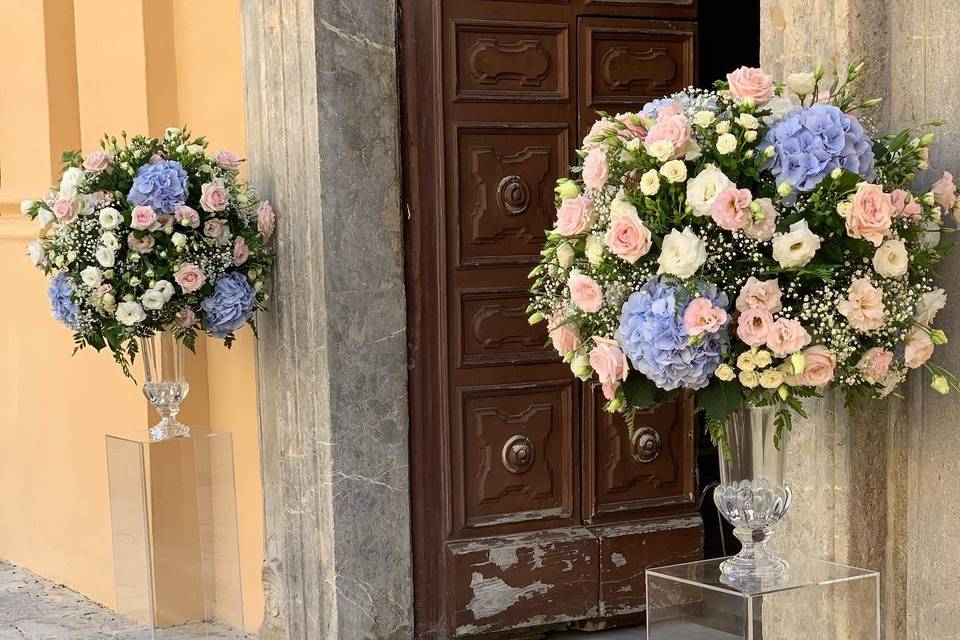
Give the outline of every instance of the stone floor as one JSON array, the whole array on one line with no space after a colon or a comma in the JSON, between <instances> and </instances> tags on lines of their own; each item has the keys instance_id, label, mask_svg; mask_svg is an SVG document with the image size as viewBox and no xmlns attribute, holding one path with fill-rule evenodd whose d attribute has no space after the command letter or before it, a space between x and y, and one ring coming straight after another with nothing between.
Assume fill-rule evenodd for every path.
<instances>
[{"instance_id":1,"label":"stone floor","mask_svg":"<svg viewBox=\"0 0 960 640\"><path fill-rule=\"evenodd\" d=\"M0 640L188 640L199 638L210 640L234 640L240 636L237 632L212 625L189 625L155 631L141 626L91 601L78 593L11 564L0 561ZM255 640L255 636L247 634L244 640Z\"/></svg>"}]
</instances>

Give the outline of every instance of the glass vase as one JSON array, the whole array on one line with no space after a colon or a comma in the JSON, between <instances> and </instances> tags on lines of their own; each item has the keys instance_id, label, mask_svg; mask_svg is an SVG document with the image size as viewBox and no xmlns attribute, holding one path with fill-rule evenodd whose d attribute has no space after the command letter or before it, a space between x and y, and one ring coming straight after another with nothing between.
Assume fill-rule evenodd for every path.
<instances>
[{"instance_id":1,"label":"glass vase","mask_svg":"<svg viewBox=\"0 0 960 640\"><path fill-rule=\"evenodd\" d=\"M189 385L185 378L185 369L184 346L170 331L159 331L148 337L140 337L140 349L144 366L145 380L142 393L157 411L161 418L160 422L150 428L151 440L163 440L176 437L184 437L189 435L189 428L176 419L181 403L189 393Z\"/></svg>"},{"instance_id":2,"label":"glass vase","mask_svg":"<svg viewBox=\"0 0 960 640\"><path fill-rule=\"evenodd\" d=\"M734 534L742 544L742 551L721 564L721 572L730 580L745 583L767 582L784 576L788 568L787 562L768 549L768 542L776 526L791 505L791 490L784 480L789 431L783 430L779 444L776 440L775 407L742 407L729 417L725 427L729 448L728 452L721 451L719 455L721 482L713 494L719 513L734 526Z\"/></svg>"}]
</instances>

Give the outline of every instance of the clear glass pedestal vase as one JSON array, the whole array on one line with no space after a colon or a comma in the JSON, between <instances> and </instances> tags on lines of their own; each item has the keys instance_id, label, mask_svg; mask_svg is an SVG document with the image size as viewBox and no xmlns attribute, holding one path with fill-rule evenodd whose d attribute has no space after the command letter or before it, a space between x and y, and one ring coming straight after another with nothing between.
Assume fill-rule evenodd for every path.
<instances>
[{"instance_id":1,"label":"clear glass pedestal vase","mask_svg":"<svg viewBox=\"0 0 960 640\"><path fill-rule=\"evenodd\" d=\"M143 394L160 415L160 422L150 428L150 436L152 440L162 440L175 437L184 437L189 435L189 428L177 419L180 405L189 392L189 385L185 378L185 346L169 331L159 331L148 337L140 337L140 351L144 366L145 378L143 388Z\"/></svg>"},{"instance_id":2,"label":"clear glass pedestal vase","mask_svg":"<svg viewBox=\"0 0 960 640\"><path fill-rule=\"evenodd\" d=\"M774 407L750 407L744 406L728 418L725 429L730 450L719 452L721 482L714 492L714 499L720 514L734 526L734 534L742 544L741 552L725 561L719 567L728 581L743 585L782 577L788 571L788 563L767 547L776 526L791 505L791 491L785 480L786 453L788 445L788 433L785 429L778 440L775 421L776 411Z\"/></svg>"}]
</instances>

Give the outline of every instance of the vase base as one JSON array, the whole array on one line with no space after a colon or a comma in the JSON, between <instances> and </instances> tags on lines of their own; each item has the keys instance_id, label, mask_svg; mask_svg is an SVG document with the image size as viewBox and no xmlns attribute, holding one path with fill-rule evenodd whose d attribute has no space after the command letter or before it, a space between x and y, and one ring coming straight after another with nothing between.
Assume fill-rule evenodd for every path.
<instances>
[{"instance_id":1,"label":"vase base","mask_svg":"<svg viewBox=\"0 0 960 640\"><path fill-rule=\"evenodd\" d=\"M163 421L150 428L149 432L151 441L160 441L175 438L190 436L190 431L189 427L175 420Z\"/></svg>"},{"instance_id":2,"label":"vase base","mask_svg":"<svg viewBox=\"0 0 960 640\"><path fill-rule=\"evenodd\" d=\"M753 555L746 555L742 552L722 562L719 567L724 576L737 580L747 581L776 579L786 575L790 565L784 560L771 554L760 557Z\"/></svg>"}]
</instances>

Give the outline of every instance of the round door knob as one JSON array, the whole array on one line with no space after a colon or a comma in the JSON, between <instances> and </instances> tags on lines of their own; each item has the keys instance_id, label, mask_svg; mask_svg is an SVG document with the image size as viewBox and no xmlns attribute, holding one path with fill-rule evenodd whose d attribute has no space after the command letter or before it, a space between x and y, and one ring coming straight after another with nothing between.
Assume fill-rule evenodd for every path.
<instances>
[{"instance_id":1,"label":"round door knob","mask_svg":"<svg viewBox=\"0 0 960 640\"><path fill-rule=\"evenodd\" d=\"M511 175L503 178L498 185L497 194L498 205L509 215L514 216L522 214L528 207L530 203L530 190L528 184L519 175Z\"/></svg>"},{"instance_id":2,"label":"round door knob","mask_svg":"<svg viewBox=\"0 0 960 640\"><path fill-rule=\"evenodd\" d=\"M655 430L649 427L642 427L633 434L631 441L631 453L633 458L640 463L649 463L655 460L659 456L661 449L661 439L659 433Z\"/></svg>"},{"instance_id":3,"label":"round door knob","mask_svg":"<svg viewBox=\"0 0 960 640\"><path fill-rule=\"evenodd\" d=\"M520 474L525 472L532 466L535 454L535 450L532 442L528 437L518 434L508 439L504 445L502 452L502 461L505 468L510 472L514 474Z\"/></svg>"}]
</instances>

